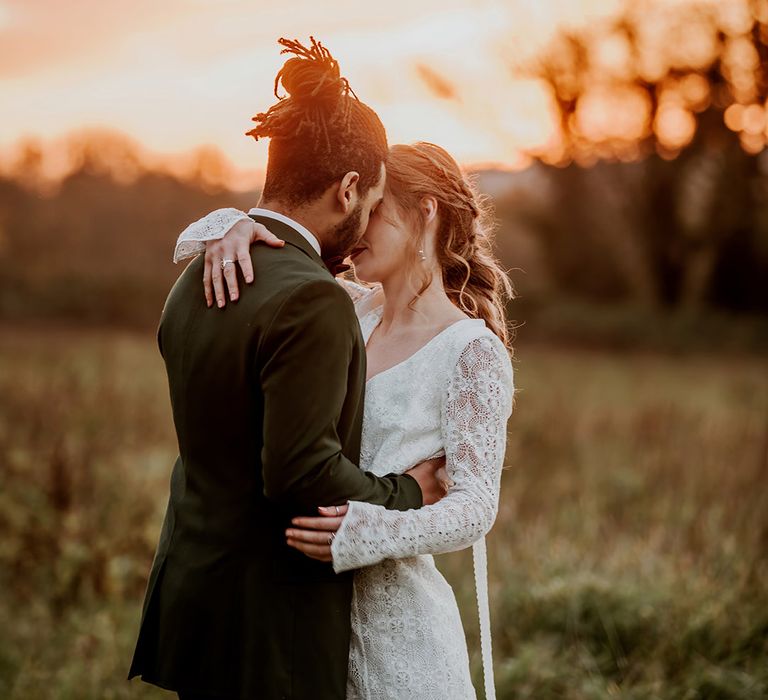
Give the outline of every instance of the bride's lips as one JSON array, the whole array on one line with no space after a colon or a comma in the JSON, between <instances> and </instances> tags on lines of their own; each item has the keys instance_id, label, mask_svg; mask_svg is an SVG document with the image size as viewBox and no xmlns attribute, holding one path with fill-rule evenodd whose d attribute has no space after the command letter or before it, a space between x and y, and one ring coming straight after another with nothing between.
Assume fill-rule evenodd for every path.
<instances>
[{"instance_id":1,"label":"bride's lips","mask_svg":"<svg viewBox=\"0 0 768 700\"><path fill-rule=\"evenodd\" d=\"M360 255L359 254L367 249L366 247L362 246L363 247L358 247L352 250L353 251L349 254L350 259L354 260L356 256Z\"/></svg>"}]
</instances>

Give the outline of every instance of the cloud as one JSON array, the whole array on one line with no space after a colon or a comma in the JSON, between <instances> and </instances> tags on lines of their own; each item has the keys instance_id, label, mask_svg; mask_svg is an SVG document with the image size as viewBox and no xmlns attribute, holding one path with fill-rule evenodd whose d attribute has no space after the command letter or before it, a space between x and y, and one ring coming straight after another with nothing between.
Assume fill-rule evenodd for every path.
<instances>
[{"instance_id":1,"label":"cloud","mask_svg":"<svg viewBox=\"0 0 768 700\"><path fill-rule=\"evenodd\" d=\"M436 71L427 65L418 62L415 67L418 74L421 79L427 86L434 95L442 99L460 101L457 90L454 84L442 76Z\"/></svg>"}]
</instances>

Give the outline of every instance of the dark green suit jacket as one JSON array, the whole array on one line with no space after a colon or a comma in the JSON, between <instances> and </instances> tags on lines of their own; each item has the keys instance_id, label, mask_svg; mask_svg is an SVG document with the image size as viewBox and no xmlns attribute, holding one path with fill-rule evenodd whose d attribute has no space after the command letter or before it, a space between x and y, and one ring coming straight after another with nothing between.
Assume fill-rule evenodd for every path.
<instances>
[{"instance_id":1,"label":"dark green suit jacket","mask_svg":"<svg viewBox=\"0 0 768 700\"><path fill-rule=\"evenodd\" d=\"M171 290L160 320L158 339L166 367L180 454L170 478L170 497L146 591L137 644L129 674L167 689L216 694L227 698L344 699L350 634L351 571L337 576L329 565L309 558L286 545L284 531L295 514L316 514L316 507L360 500L403 510L422 506L420 487L410 476L377 477L358 468L366 367L365 348L350 299L303 236L286 224L253 216L287 242L281 250L258 245L250 248L256 281L246 286L240 274L241 299L223 309L206 307L201 287L203 256L190 263Z\"/></svg>"}]
</instances>

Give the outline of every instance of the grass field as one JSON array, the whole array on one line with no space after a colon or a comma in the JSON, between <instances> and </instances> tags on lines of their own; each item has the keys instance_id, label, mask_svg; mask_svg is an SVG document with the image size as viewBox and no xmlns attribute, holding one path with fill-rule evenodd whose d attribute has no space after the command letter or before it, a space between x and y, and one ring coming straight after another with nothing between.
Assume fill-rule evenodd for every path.
<instances>
[{"instance_id":1,"label":"grass field","mask_svg":"<svg viewBox=\"0 0 768 700\"><path fill-rule=\"evenodd\" d=\"M494 652L499 697L544 700L559 698L754 699L768 697L768 363L760 357L607 353L541 345L521 346L515 356L517 399L511 424L500 514L489 540ZM175 697L125 677L134 645L142 595L161 521L175 449L163 368L151 336L114 331L36 330L2 326L0 334L0 697L11 700ZM479 659L470 557L464 552L438 559L459 597L477 674Z\"/></svg>"}]
</instances>

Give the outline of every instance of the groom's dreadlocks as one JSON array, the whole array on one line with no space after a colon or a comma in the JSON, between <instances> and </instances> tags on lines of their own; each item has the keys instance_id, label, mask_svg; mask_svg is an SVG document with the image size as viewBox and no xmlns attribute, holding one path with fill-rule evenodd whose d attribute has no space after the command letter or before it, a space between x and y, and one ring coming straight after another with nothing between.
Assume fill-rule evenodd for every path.
<instances>
[{"instance_id":1,"label":"groom's dreadlocks","mask_svg":"<svg viewBox=\"0 0 768 700\"><path fill-rule=\"evenodd\" d=\"M375 112L359 100L340 71L338 63L321 43L310 37L311 47L305 47L298 40L278 39L283 53L294 54L276 75L274 92L279 101L267 111L251 118L258 125L246 133L256 139L270 138L268 167L263 195L265 199L296 205L316 199L332 184L351 171L359 172L358 189L361 195L378 182L382 165L387 155L387 142L384 128ZM280 97L280 83L288 95Z\"/></svg>"}]
</instances>

